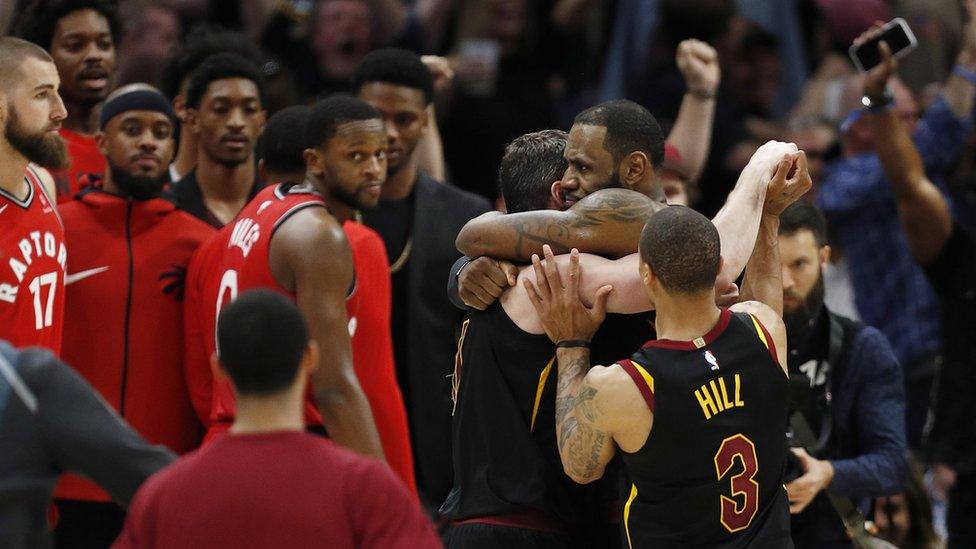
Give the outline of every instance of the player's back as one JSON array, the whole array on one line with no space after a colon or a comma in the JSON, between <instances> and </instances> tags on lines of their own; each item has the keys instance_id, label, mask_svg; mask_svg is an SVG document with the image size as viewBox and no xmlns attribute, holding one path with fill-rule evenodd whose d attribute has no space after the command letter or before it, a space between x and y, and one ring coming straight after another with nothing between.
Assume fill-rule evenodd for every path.
<instances>
[{"instance_id":1,"label":"player's back","mask_svg":"<svg viewBox=\"0 0 976 549\"><path fill-rule=\"evenodd\" d=\"M623 453L623 460L632 483L624 512L624 533L632 547L790 547L788 502L782 480L788 452L785 435L787 416L787 378L775 359L772 339L754 316L723 311L718 324L708 335L693 342L651 341L630 359L619 363L637 384L653 414L652 430L644 446L634 453Z\"/></svg>"},{"instance_id":2,"label":"player's back","mask_svg":"<svg viewBox=\"0 0 976 549\"><path fill-rule=\"evenodd\" d=\"M307 186L285 183L264 188L240 213L232 222L223 227L198 255L212 265L194 266L193 271L199 270L202 281L197 310L206 317L201 324L208 357L216 350L214 337L217 314L241 293L254 288L265 288L277 291L295 301L295 294L278 283L272 274L269 259L271 241L276 230L296 213L311 207L327 207L322 197ZM211 405L210 430L225 431L233 421L236 413L233 392L228 381L215 379L213 383L213 400ZM309 398L305 406L306 424L322 425L321 415Z\"/></svg>"},{"instance_id":3,"label":"player's back","mask_svg":"<svg viewBox=\"0 0 976 549\"><path fill-rule=\"evenodd\" d=\"M499 301L484 311L473 311L463 325L453 380L455 404L452 423L454 484L440 512L455 521L503 515L522 515L527 510L537 527L578 532L605 523L612 518L606 493L616 493L616 478L607 478L586 486L576 484L564 473L557 446L555 427L555 397L558 372L554 345L545 334L530 334L520 329L506 313ZM594 350L608 363L628 354L648 337L650 329L646 315L613 315L613 322L594 337Z\"/></svg>"},{"instance_id":4,"label":"player's back","mask_svg":"<svg viewBox=\"0 0 976 549\"><path fill-rule=\"evenodd\" d=\"M0 339L6 339L15 347L40 346L51 350L56 354L60 353L63 318L65 272L67 256L63 225L33 168L28 167L24 177L28 185L28 193L23 199L0 190Z\"/></svg>"}]
</instances>

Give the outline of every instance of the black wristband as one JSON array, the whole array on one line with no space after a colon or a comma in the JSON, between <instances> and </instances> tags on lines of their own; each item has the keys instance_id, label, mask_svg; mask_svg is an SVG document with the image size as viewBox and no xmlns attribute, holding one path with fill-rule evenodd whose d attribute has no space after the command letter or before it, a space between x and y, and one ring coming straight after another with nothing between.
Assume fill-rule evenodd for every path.
<instances>
[{"instance_id":1,"label":"black wristband","mask_svg":"<svg viewBox=\"0 0 976 549\"><path fill-rule=\"evenodd\" d=\"M557 348L590 348L590 341L584 340L563 340L556 343Z\"/></svg>"}]
</instances>

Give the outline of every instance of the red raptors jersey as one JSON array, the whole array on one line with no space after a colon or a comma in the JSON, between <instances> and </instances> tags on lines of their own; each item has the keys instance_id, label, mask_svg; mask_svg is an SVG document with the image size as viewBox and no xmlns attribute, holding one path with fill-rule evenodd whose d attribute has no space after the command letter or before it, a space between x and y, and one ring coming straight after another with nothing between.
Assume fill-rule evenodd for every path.
<instances>
[{"instance_id":1,"label":"red raptors jersey","mask_svg":"<svg viewBox=\"0 0 976 549\"><path fill-rule=\"evenodd\" d=\"M72 252L68 259L64 337L62 357L99 392L127 422L151 443L162 444L181 455L199 445L201 430L189 401L184 377L182 309L183 285L187 265L196 248L217 231L162 198L131 200L97 190L89 190L75 200L61 205L67 243ZM54 497L81 500L110 501L109 495L92 483L71 475L62 479Z\"/></svg>"},{"instance_id":2,"label":"red raptors jersey","mask_svg":"<svg viewBox=\"0 0 976 549\"><path fill-rule=\"evenodd\" d=\"M291 184L281 184L264 189L245 207L234 221L226 226L195 255L191 263L188 285L194 287L187 295L185 318L196 317L195 321L187 325L187 344L198 346L187 350L187 379L198 386L189 388L198 414L206 404L201 402L201 383L205 383L209 367L204 361L216 350L215 333L216 319L219 312L241 293L254 288L267 288L280 292L295 301L295 295L279 285L271 274L269 260L270 243L275 230L296 212L311 207L327 207L322 197L304 187L297 187ZM231 385L227 380L213 379L207 439L229 428L235 417L235 401ZM311 385L308 386L304 411L306 424L322 426L322 418L313 400Z\"/></svg>"},{"instance_id":3,"label":"red raptors jersey","mask_svg":"<svg viewBox=\"0 0 976 549\"><path fill-rule=\"evenodd\" d=\"M50 349L56 354L60 353L64 300L65 269L67 256L61 219L49 200L35 172L29 166L24 176L29 188L26 198L22 199L0 190L0 339L7 339L14 347L40 346Z\"/></svg>"},{"instance_id":4,"label":"red raptors jersey","mask_svg":"<svg viewBox=\"0 0 976 549\"><path fill-rule=\"evenodd\" d=\"M353 255L356 278L356 291L347 302L354 368L361 387L369 402L387 462L412 492L416 492L413 462L405 407L396 377L391 329L392 293L388 259L382 239L375 231L359 223L348 221L342 224Z\"/></svg>"},{"instance_id":5,"label":"red raptors jersey","mask_svg":"<svg viewBox=\"0 0 976 549\"><path fill-rule=\"evenodd\" d=\"M84 186L83 181L84 177L90 174L104 174L106 166L106 159L99 151L94 137L81 134L62 128L59 132L66 144L70 159L70 166L65 170L55 174L57 189L57 203L71 201Z\"/></svg>"}]
</instances>

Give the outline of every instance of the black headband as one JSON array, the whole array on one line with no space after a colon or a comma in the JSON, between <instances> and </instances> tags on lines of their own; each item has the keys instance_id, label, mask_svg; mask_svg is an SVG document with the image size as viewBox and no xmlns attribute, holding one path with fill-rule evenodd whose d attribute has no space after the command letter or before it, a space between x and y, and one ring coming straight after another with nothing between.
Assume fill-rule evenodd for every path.
<instances>
[{"instance_id":1,"label":"black headband","mask_svg":"<svg viewBox=\"0 0 976 549\"><path fill-rule=\"evenodd\" d=\"M176 122L175 114L168 100L159 92L152 90L135 90L117 96L110 99L103 104L100 117L100 129L104 130L108 122L117 115L128 111L155 111L166 115L175 126Z\"/></svg>"}]
</instances>

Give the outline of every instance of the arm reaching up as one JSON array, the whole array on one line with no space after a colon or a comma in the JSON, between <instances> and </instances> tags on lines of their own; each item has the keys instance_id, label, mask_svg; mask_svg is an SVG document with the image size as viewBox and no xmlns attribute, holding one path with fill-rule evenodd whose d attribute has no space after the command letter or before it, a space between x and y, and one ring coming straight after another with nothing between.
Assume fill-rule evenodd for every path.
<instances>
[{"instance_id":1,"label":"arm reaching up","mask_svg":"<svg viewBox=\"0 0 976 549\"><path fill-rule=\"evenodd\" d=\"M947 202L940 191L925 175L922 158L893 108L868 113L874 135L877 152L887 179L891 182L899 217L911 252L916 261L924 265L936 259L952 232L952 220ZM864 92L869 97L880 97L897 66L887 43L881 41L879 48L882 62L865 75ZM879 29L873 29L863 33L854 44L869 40Z\"/></svg>"},{"instance_id":2,"label":"arm reaching up","mask_svg":"<svg viewBox=\"0 0 976 549\"><path fill-rule=\"evenodd\" d=\"M717 53L709 44L689 38L679 44L676 56L676 63L684 78L686 89L678 114L667 140L675 146L680 152L691 182L697 182L706 163L710 147L716 103L715 99L721 79Z\"/></svg>"}]
</instances>

